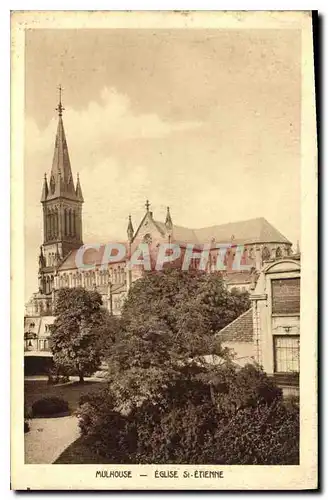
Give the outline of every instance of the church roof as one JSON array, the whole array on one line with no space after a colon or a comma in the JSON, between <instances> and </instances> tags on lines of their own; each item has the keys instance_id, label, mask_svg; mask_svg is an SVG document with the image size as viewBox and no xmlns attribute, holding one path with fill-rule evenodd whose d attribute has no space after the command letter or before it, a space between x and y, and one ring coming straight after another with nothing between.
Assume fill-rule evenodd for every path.
<instances>
[{"instance_id":1,"label":"church roof","mask_svg":"<svg viewBox=\"0 0 328 500\"><path fill-rule=\"evenodd\" d=\"M72 174L69 155L62 117L63 116L59 116L55 144L52 166L49 184L50 190L47 199L55 198L61 196L66 196L72 199L76 199L76 194Z\"/></svg>"},{"instance_id":2,"label":"church roof","mask_svg":"<svg viewBox=\"0 0 328 500\"><path fill-rule=\"evenodd\" d=\"M95 248L88 248L84 250L82 245L79 249L75 249L70 252L64 260L59 267L60 271L76 269L78 268L78 252L81 251L83 252L83 264L87 266L95 265L99 266L103 263L103 259L106 245L100 245L99 250ZM113 264L117 264L125 262L125 258L121 259L121 260L113 262ZM88 271L87 267L84 271Z\"/></svg>"},{"instance_id":3,"label":"church roof","mask_svg":"<svg viewBox=\"0 0 328 500\"><path fill-rule=\"evenodd\" d=\"M222 342L242 342L253 343L253 326L252 307L246 311L228 325L218 332L218 336Z\"/></svg>"},{"instance_id":4,"label":"church roof","mask_svg":"<svg viewBox=\"0 0 328 500\"><path fill-rule=\"evenodd\" d=\"M58 112L58 122L54 150L51 173L48 185L45 179L41 201L44 202L44 201L60 197L65 197L72 200L83 202L82 190L78 179L76 190L75 188L72 173L68 149L62 115L64 109L61 102L61 86L60 89L60 97L58 107L56 108Z\"/></svg>"},{"instance_id":5,"label":"church roof","mask_svg":"<svg viewBox=\"0 0 328 500\"><path fill-rule=\"evenodd\" d=\"M242 221L234 222L196 229L192 229L180 226L173 225L172 236L172 241L196 243L200 244L204 243L208 243L214 240L217 243L231 243L232 241L236 244L241 243L245 244L258 243L286 243L291 244L291 242L264 218L263 217ZM156 224L162 224L158 222ZM162 223L164 227L166 226Z\"/></svg>"},{"instance_id":6,"label":"church roof","mask_svg":"<svg viewBox=\"0 0 328 500\"><path fill-rule=\"evenodd\" d=\"M290 243L288 239L275 229L264 217L257 218L248 220L229 223L221 225L198 229L195 230L199 242L211 241L209 240L214 237L216 242L226 243L232 240L236 243Z\"/></svg>"}]
</instances>

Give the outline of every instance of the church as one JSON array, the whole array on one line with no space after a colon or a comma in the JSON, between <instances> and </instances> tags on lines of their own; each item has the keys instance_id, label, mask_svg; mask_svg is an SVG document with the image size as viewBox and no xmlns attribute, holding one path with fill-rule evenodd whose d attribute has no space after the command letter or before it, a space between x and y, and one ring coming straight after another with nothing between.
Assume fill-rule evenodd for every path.
<instances>
[{"instance_id":1,"label":"church","mask_svg":"<svg viewBox=\"0 0 328 500\"><path fill-rule=\"evenodd\" d=\"M127 263L132 249L142 241L154 249L163 243L176 243L182 248L192 244L196 250L206 244L210 244L209 257L206 272L217 271L218 249L220 245L230 245L225 256L226 269L223 273L223 278L228 289L237 289L243 291L254 289L261 269L265 263L281 259L292 255L292 243L263 217L197 229L179 226L174 223L175 214L171 215L170 208L158 219L153 212L148 199L145 205L145 215L134 230L131 214L128 218L126 242L122 242L126 249L126 256L119 261L111 262L104 269L103 260L105 245L83 251L83 269L77 266L77 253L83 246L83 196L82 183L78 175L74 182L63 122L63 106L60 98L56 110L58 114L58 123L52 165L49 181L45 173L42 187L41 202L43 214L43 241L40 247L38 279L38 290L26 305L24 328L25 356L40 356L51 357L49 346L49 326L53 321L53 307L56 290L61 288L82 286L88 289L95 289L101 294L104 306L114 315L119 315L130 285L141 275L138 269L131 272L128 268ZM236 251L243 248L242 262L248 263L248 271L235 269L228 263L233 261Z\"/></svg>"}]
</instances>

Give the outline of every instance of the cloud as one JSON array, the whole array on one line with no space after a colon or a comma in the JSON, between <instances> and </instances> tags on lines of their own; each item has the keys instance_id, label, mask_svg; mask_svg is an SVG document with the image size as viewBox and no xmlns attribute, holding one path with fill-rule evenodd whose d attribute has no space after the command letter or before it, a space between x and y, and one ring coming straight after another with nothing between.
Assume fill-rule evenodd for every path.
<instances>
[{"instance_id":1,"label":"cloud","mask_svg":"<svg viewBox=\"0 0 328 500\"><path fill-rule=\"evenodd\" d=\"M91 101L86 108L79 110L69 108L65 109L64 119L70 148L74 148L78 152L82 147L83 155L87 154L88 149L100 148L110 140L114 140L123 143L127 140L136 139L155 139L168 136L173 133L194 129L203 126L201 122L190 121L186 122L171 122L162 120L156 113L138 114L134 113L128 96L121 94L114 88L104 87L101 93L99 102ZM47 150L53 143L57 120L55 116L46 129L40 131L33 118L28 117L26 121L26 142L27 148L35 153Z\"/></svg>"},{"instance_id":2,"label":"cloud","mask_svg":"<svg viewBox=\"0 0 328 500\"><path fill-rule=\"evenodd\" d=\"M132 154L127 168L116 158L113 145L128 149L131 141L138 140L150 141L169 138L173 134L198 128L203 124L199 122L175 122L162 120L156 113L138 114L134 113L130 100L127 95L120 94L115 88L104 87L98 102L92 101L82 110L67 108L64 113L64 122L74 178L78 170L81 174L82 186L85 199L83 222L86 241L125 236L126 221L127 217L126 208L122 206L122 197L128 197L131 205L143 207L144 201L149 195L151 189L149 177L150 164L142 165L135 161ZM40 198L44 171L50 173L58 117L54 117L45 129L40 129L32 117L25 118L25 230L30 242L26 247L26 257L27 297L35 290L37 283L36 255L41 241L42 212Z\"/></svg>"}]
</instances>

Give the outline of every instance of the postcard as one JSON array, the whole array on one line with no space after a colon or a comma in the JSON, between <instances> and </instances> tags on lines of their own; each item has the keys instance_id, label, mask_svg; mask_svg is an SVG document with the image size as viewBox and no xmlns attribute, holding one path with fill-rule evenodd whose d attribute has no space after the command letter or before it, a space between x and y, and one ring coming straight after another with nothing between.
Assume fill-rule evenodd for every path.
<instances>
[{"instance_id":1,"label":"postcard","mask_svg":"<svg viewBox=\"0 0 328 500\"><path fill-rule=\"evenodd\" d=\"M211 12L12 11L11 194L12 301L11 362L11 487L15 490L311 490L318 488L317 415L317 152L313 16L311 11Z\"/></svg>"}]
</instances>

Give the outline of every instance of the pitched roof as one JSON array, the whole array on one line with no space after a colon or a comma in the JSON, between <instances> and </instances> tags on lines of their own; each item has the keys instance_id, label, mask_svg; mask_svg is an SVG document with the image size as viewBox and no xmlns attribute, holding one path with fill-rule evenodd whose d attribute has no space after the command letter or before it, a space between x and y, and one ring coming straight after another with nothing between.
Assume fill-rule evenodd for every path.
<instances>
[{"instance_id":1,"label":"pitched roof","mask_svg":"<svg viewBox=\"0 0 328 500\"><path fill-rule=\"evenodd\" d=\"M264 218L259 218L242 221L233 222L219 225L195 229L178 226L173 223L172 232L172 241L179 243L191 243L198 244L209 243L214 240L217 243L231 243L232 241L236 244L241 243L247 244L256 243L292 243ZM165 234L166 230L165 224L159 221L154 221L161 229Z\"/></svg>"},{"instance_id":2,"label":"pitched roof","mask_svg":"<svg viewBox=\"0 0 328 500\"><path fill-rule=\"evenodd\" d=\"M180 226L174 225L173 224L172 233L172 240L176 242L185 243L200 243L199 239L196 233L196 230Z\"/></svg>"},{"instance_id":3,"label":"pitched roof","mask_svg":"<svg viewBox=\"0 0 328 500\"><path fill-rule=\"evenodd\" d=\"M217 334L222 342L246 342L253 343L253 327L252 308L251 308L241 315L232 322L225 327Z\"/></svg>"},{"instance_id":4,"label":"pitched roof","mask_svg":"<svg viewBox=\"0 0 328 500\"><path fill-rule=\"evenodd\" d=\"M75 269L78 267L78 253L79 251L83 252L83 264L87 266L94 265L99 266L103 263L103 259L106 246L105 244L99 246L99 250L95 248L87 248L83 251L84 246L82 246L78 249L72 250L67 256L64 260L59 267L60 271ZM125 257L117 261L111 263L116 264L125 262L126 258ZM88 271L87 267L85 270Z\"/></svg>"},{"instance_id":5,"label":"pitched roof","mask_svg":"<svg viewBox=\"0 0 328 500\"><path fill-rule=\"evenodd\" d=\"M216 242L223 243L228 243L232 241L236 243L289 243L291 242L276 229L264 218L262 217L243 221L233 222L225 224L214 226L197 229L194 230L199 243L210 242L214 238Z\"/></svg>"},{"instance_id":6,"label":"pitched roof","mask_svg":"<svg viewBox=\"0 0 328 500\"><path fill-rule=\"evenodd\" d=\"M171 241L181 244L191 243L200 245L213 242L230 244L231 243L237 244L272 243L285 243L290 244L292 243L263 217L201 228L190 228L173 224L170 215L170 227ZM140 223L133 239L135 240L140 228L148 216L163 238L168 235L168 229L165 223L154 219L152 212L147 211Z\"/></svg>"},{"instance_id":7,"label":"pitched roof","mask_svg":"<svg viewBox=\"0 0 328 500\"><path fill-rule=\"evenodd\" d=\"M62 117L63 116L59 115L54 151L49 187L49 192L47 196L47 200L61 196L65 196L75 200L77 198L74 185L69 155Z\"/></svg>"}]
</instances>

